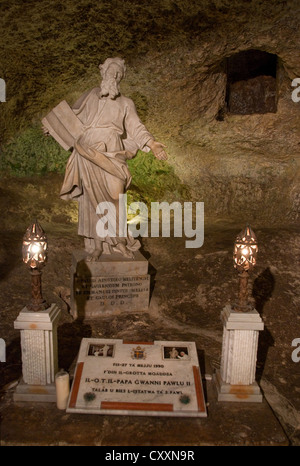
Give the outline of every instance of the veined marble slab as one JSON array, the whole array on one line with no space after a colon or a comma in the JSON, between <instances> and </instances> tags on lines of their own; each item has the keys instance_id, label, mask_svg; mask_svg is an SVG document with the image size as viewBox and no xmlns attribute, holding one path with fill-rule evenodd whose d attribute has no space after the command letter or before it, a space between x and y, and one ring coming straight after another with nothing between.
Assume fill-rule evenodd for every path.
<instances>
[{"instance_id":1,"label":"veined marble slab","mask_svg":"<svg viewBox=\"0 0 300 466\"><path fill-rule=\"evenodd\" d=\"M116 339L103 339L83 338L81 344L73 382L68 402L67 412L72 413L127 415L167 416L188 417L206 417L207 413L196 347L194 342L166 341L142 342L138 341L133 342Z\"/></svg>"}]
</instances>

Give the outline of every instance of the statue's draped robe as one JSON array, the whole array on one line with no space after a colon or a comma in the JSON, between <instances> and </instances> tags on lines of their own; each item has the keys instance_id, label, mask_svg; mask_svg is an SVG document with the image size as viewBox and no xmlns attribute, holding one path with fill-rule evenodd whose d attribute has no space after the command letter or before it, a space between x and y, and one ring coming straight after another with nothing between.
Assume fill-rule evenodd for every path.
<instances>
[{"instance_id":1,"label":"statue's draped robe","mask_svg":"<svg viewBox=\"0 0 300 466\"><path fill-rule=\"evenodd\" d=\"M140 243L131 237L120 239L118 230L119 194L124 194L131 181L131 176L126 161L134 156L138 149L148 152L147 142L154 137L147 130L138 117L134 104L130 99L123 96L119 96L113 100L108 97L100 97L100 88L95 88L82 96L76 103L72 109L83 125L83 132L74 143L73 151L68 161L63 184L60 195L63 200L73 199L78 200L79 205L78 234L88 238L95 238L96 232L96 225L101 217L95 213L100 202L110 202L114 204L117 216L116 221L117 232L115 236L108 230L106 237L99 238L110 246L104 252L112 252L112 247L117 251L120 241L127 243L127 248L131 250L139 249ZM107 217L102 218L108 227L113 223L107 222Z\"/></svg>"}]
</instances>

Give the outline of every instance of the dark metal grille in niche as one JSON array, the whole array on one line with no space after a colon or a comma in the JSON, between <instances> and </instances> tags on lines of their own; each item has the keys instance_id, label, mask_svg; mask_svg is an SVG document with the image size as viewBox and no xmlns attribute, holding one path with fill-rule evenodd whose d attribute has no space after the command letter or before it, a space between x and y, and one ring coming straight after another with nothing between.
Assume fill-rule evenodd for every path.
<instances>
[{"instance_id":1,"label":"dark metal grille in niche","mask_svg":"<svg viewBox=\"0 0 300 466\"><path fill-rule=\"evenodd\" d=\"M226 104L228 112L234 114L275 113L277 110L277 82L276 78L277 66L277 55L259 50L252 49L240 52L226 59L227 84L226 95Z\"/></svg>"}]
</instances>

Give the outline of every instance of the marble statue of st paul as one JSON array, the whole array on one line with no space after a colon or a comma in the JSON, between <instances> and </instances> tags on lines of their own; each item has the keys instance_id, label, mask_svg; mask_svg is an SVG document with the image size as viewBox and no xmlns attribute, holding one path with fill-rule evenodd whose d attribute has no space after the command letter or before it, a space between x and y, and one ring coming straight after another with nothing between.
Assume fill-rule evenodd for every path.
<instances>
[{"instance_id":1,"label":"marble statue of st paul","mask_svg":"<svg viewBox=\"0 0 300 466\"><path fill-rule=\"evenodd\" d=\"M125 193L131 182L131 176L126 161L134 157L139 149L148 153L151 149L156 158L163 160L167 158L163 143L157 142L140 120L132 100L120 94L120 83L125 75L126 68L124 61L120 58L109 58L99 66L102 79L100 87L96 87L82 95L72 108L72 112L80 123L80 129L76 134L72 145L73 151L67 163L63 185L60 194L61 198L67 200L71 199L77 200L79 205L78 216L78 234L85 238L85 247L89 254L87 260L98 260L102 253L109 253L118 252L127 257L133 257L133 252L140 247L139 241L129 236L120 235L118 229L119 222L116 217L117 231L113 234L108 231L106 236L98 237L96 226L101 217L97 212L97 206L103 202L109 202L114 204L117 217L119 210L119 195Z\"/></svg>"}]
</instances>

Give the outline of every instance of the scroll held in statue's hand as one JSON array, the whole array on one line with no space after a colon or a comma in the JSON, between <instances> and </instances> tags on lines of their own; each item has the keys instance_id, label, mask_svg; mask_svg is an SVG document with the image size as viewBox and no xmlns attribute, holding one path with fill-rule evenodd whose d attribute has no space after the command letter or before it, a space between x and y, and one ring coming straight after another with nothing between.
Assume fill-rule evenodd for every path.
<instances>
[{"instance_id":1,"label":"scroll held in statue's hand","mask_svg":"<svg viewBox=\"0 0 300 466\"><path fill-rule=\"evenodd\" d=\"M52 137L66 150L68 150L74 146L74 141L82 134L83 128L83 124L77 117L68 104L64 99L52 110L42 119L42 123L47 129Z\"/></svg>"}]
</instances>

